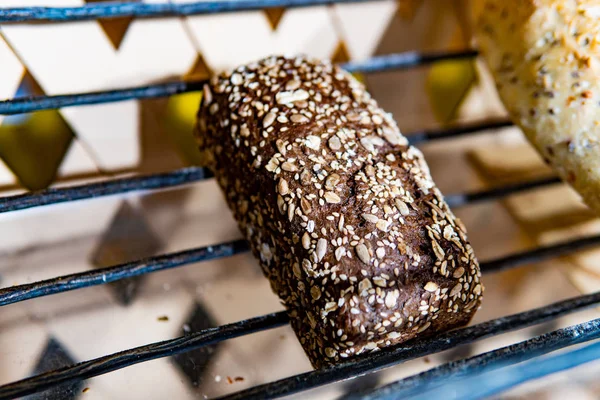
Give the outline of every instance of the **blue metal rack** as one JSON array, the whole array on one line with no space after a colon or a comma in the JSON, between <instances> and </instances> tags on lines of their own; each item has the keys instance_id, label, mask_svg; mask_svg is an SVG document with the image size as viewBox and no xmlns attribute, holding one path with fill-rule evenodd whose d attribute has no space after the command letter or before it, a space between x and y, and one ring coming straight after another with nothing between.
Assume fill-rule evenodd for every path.
<instances>
[{"instance_id":1,"label":"blue metal rack","mask_svg":"<svg viewBox=\"0 0 600 400\"><path fill-rule=\"evenodd\" d=\"M104 18L133 17L137 18L187 16L194 15L246 11L280 7L293 8L335 4L340 3L353 3L375 1L379 0L214 0L212 1L201 1L177 4L178 3L167 3L149 4L143 3L110 1L94 4L89 4L78 7L35 7L11 8L0 10L0 23L13 22L34 22L47 21L60 22L86 20Z\"/></svg>"}]
</instances>

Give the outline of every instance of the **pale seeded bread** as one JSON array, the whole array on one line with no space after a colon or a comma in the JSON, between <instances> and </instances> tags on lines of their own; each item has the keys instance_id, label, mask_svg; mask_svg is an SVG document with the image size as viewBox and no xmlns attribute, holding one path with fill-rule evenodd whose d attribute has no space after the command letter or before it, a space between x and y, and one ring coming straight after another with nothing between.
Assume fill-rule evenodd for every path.
<instances>
[{"instance_id":1,"label":"pale seeded bread","mask_svg":"<svg viewBox=\"0 0 600 400\"><path fill-rule=\"evenodd\" d=\"M407 144L390 115L386 114L352 76L328 63L304 58L271 57L217 77L205 89L196 135L206 163L214 172L239 225L273 288L288 310L292 326L314 367L335 363L342 359L466 324L479 306L483 289L478 265L461 224L450 211L432 180L420 152Z\"/></svg>"},{"instance_id":2,"label":"pale seeded bread","mask_svg":"<svg viewBox=\"0 0 600 400\"><path fill-rule=\"evenodd\" d=\"M550 164L563 180L569 183L578 191L589 206L600 214L600 1L566 0L474 0L476 20L477 41L497 84L499 93L514 122L519 125L546 162Z\"/></svg>"}]
</instances>

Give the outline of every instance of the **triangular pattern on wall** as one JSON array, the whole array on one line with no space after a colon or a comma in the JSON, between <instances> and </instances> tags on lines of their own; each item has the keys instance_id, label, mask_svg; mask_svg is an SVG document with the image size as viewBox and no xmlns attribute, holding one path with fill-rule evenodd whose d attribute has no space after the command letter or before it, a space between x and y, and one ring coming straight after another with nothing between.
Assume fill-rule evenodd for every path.
<instances>
[{"instance_id":1,"label":"triangular pattern on wall","mask_svg":"<svg viewBox=\"0 0 600 400\"><path fill-rule=\"evenodd\" d=\"M401 19L406 20L412 20L416 14L423 2L423 0L398 0L397 14Z\"/></svg>"},{"instance_id":2,"label":"triangular pattern on wall","mask_svg":"<svg viewBox=\"0 0 600 400\"><path fill-rule=\"evenodd\" d=\"M212 71L208 65L205 61L202 54L198 54L195 59L193 64L189 71L185 74L184 78L187 80L201 80L208 79L212 75Z\"/></svg>"},{"instance_id":3,"label":"triangular pattern on wall","mask_svg":"<svg viewBox=\"0 0 600 400\"><path fill-rule=\"evenodd\" d=\"M144 215L125 199L110 224L98 242L90 257L91 263L98 268L103 268L119 264L130 262L157 254L162 246L161 240L152 230ZM136 298L145 277L139 277L129 278L114 282L108 285L120 305L129 306Z\"/></svg>"},{"instance_id":4,"label":"triangular pattern on wall","mask_svg":"<svg viewBox=\"0 0 600 400\"><path fill-rule=\"evenodd\" d=\"M118 50L128 29L133 20L133 17L121 17L119 18L103 19L99 19L98 22L105 33L107 37L115 49ZM102 2L106 0L85 0L86 3ZM130 2L136 2L140 0L134 0Z\"/></svg>"},{"instance_id":5,"label":"triangular pattern on wall","mask_svg":"<svg viewBox=\"0 0 600 400\"><path fill-rule=\"evenodd\" d=\"M344 41L342 39L338 44L336 48L331 57L331 61L334 63L344 63L349 62L351 58L347 47Z\"/></svg>"},{"instance_id":6,"label":"triangular pattern on wall","mask_svg":"<svg viewBox=\"0 0 600 400\"><path fill-rule=\"evenodd\" d=\"M31 190L37 190L46 188L53 182L64 157L74 137L72 130L64 120L59 112L55 110L46 110L27 114L21 114L5 117L0 127L0 158L13 173L25 188ZM30 73L26 71L17 91L16 97L40 95L44 94L40 86Z\"/></svg>"},{"instance_id":7,"label":"triangular pattern on wall","mask_svg":"<svg viewBox=\"0 0 600 400\"><path fill-rule=\"evenodd\" d=\"M331 58L332 62L335 63L341 64L349 62L351 60L351 56L345 43L342 39L338 44ZM365 83L365 76L361 73L355 72L351 74L360 82Z\"/></svg>"},{"instance_id":8,"label":"triangular pattern on wall","mask_svg":"<svg viewBox=\"0 0 600 400\"><path fill-rule=\"evenodd\" d=\"M477 80L477 72L473 60L452 60L437 62L431 67L426 80L426 91L432 111L437 121L442 124L448 124L454 121L459 115L459 109Z\"/></svg>"},{"instance_id":9,"label":"triangular pattern on wall","mask_svg":"<svg viewBox=\"0 0 600 400\"><path fill-rule=\"evenodd\" d=\"M285 8L281 7L276 7L272 8L268 8L264 10L265 15L267 18L271 27L273 31L277 30L277 28L286 10Z\"/></svg>"},{"instance_id":10,"label":"triangular pattern on wall","mask_svg":"<svg viewBox=\"0 0 600 400\"><path fill-rule=\"evenodd\" d=\"M182 372L186 376L191 387L199 387L203 382L206 377L209 366L217 357L217 351L221 345L214 344L173 356L173 361ZM197 303L186 321L182 334L187 335L215 327L217 323L213 316L207 310L202 303Z\"/></svg>"},{"instance_id":11,"label":"triangular pattern on wall","mask_svg":"<svg viewBox=\"0 0 600 400\"><path fill-rule=\"evenodd\" d=\"M34 370L32 374L39 374L75 364L76 362L73 357L65 347L56 339L51 337L46 344L43 351L40 355ZM26 397L30 400L73 400L79 397L83 385L82 382L64 384L54 387L49 390Z\"/></svg>"},{"instance_id":12,"label":"triangular pattern on wall","mask_svg":"<svg viewBox=\"0 0 600 400\"><path fill-rule=\"evenodd\" d=\"M190 92L169 97L166 104L159 128L161 128L161 136L167 139L169 144L175 149L181 161L186 165L202 165L200 154L193 133L196 120L196 116L201 102L202 92ZM155 143L157 142L156 137L148 138L151 146L156 147ZM157 154L163 159L166 157L162 154ZM145 133L151 129L145 129ZM141 140L145 140L144 136Z\"/></svg>"},{"instance_id":13,"label":"triangular pattern on wall","mask_svg":"<svg viewBox=\"0 0 600 400\"><path fill-rule=\"evenodd\" d=\"M434 63L428 72L426 84L426 90L432 110L439 123L446 124L453 122L459 115L460 108L477 81L477 72L474 59L465 59L463 60L447 60ZM468 47L468 40L460 25L459 25L451 36L448 48L463 49Z\"/></svg>"}]
</instances>

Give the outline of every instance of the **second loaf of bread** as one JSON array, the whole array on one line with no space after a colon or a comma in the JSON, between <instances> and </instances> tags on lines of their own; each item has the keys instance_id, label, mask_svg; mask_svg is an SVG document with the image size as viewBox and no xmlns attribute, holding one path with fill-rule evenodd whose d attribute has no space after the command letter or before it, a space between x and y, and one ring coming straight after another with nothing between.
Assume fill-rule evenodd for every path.
<instances>
[{"instance_id":1,"label":"second loaf of bread","mask_svg":"<svg viewBox=\"0 0 600 400\"><path fill-rule=\"evenodd\" d=\"M197 129L197 137L205 162L213 171L239 224L273 289L287 308L293 328L314 366L332 364L342 359L466 324L479 306L482 293L479 268L462 226L449 209L433 182L420 152L407 144L390 115L385 113L351 75L328 63L304 58L271 57L216 77L205 88Z\"/></svg>"},{"instance_id":2,"label":"second loaf of bread","mask_svg":"<svg viewBox=\"0 0 600 400\"><path fill-rule=\"evenodd\" d=\"M543 158L560 176L580 193L587 204L600 215L600 0L473 0L478 43L497 84L499 93L514 122L519 125Z\"/></svg>"}]
</instances>

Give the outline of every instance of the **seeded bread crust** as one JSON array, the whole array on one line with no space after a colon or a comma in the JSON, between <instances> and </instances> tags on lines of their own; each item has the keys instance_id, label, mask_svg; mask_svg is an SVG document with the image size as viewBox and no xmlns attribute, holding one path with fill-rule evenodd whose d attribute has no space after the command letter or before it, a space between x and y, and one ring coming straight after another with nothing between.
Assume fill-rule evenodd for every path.
<instances>
[{"instance_id":1,"label":"seeded bread crust","mask_svg":"<svg viewBox=\"0 0 600 400\"><path fill-rule=\"evenodd\" d=\"M454 217L433 182L420 152L409 145L390 115L385 113L351 75L327 63L305 58L271 57L216 77L204 89L204 99L199 114L196 135L204 161L213 171L239 224L273 289L288 310L293 328L313 365L318 368L356 355L467 324L479 306L483 290L479 268L461 222Z\"/></svg>"},{"instance_id":2,"label":"seeded bread crust","mask_svg":"<svg viewBox=\"0 0 600 400\"><path fill-rule=\"evenodd\" d=\"M562 179L570 184L578 191L589 206L600 214L600 0L486 0L473 2L476 19L477 40L497 84L499 93L514 122L519 125L546 162L552 166Z\"/></svg>"}]
</instances>

